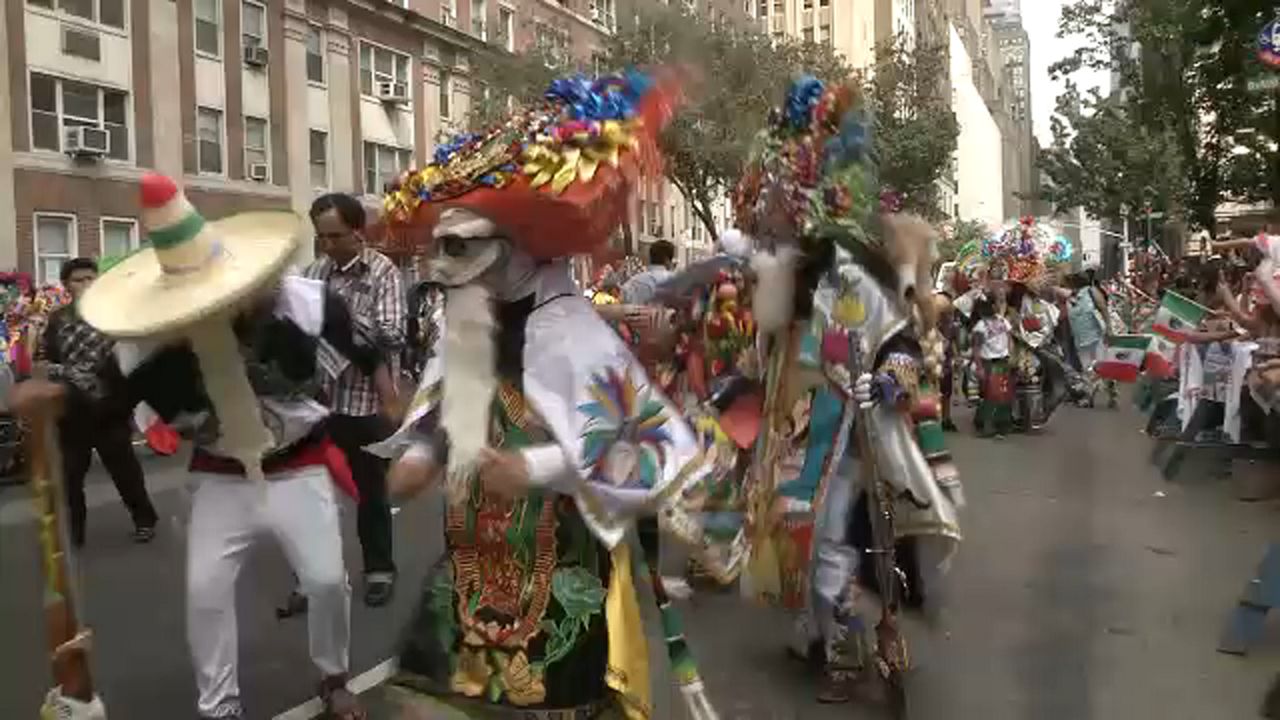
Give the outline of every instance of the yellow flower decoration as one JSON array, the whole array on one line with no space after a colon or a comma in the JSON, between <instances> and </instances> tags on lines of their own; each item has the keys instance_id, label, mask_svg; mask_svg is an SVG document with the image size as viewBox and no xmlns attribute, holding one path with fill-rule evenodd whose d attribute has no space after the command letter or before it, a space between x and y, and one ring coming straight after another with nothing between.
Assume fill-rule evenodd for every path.
<instances>
[{"instance_id":1,"label":"yellow flower decoration","mask_svg":"<svg viewBox=\"0 0 1280 720\"><path fill-rule=\"evenodd\" d=\"M544 135L526 147L522 155L522 173L531 177L530 186L537 188L550 183L551 192L559 194L575 181L591 182L602 162L617 168L622 150L634 148L639 144L634 132L639 122L610 120L602 123L599 134L593 138L587 133L575 133L567 143Z\"/></svg>"}]
</instances>

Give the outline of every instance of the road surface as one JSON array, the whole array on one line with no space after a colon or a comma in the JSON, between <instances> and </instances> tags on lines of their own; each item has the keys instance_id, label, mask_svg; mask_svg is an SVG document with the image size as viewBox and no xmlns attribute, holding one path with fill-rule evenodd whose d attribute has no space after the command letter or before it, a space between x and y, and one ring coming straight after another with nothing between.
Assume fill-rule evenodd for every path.
<instances>
[{"instance_id":1,"label":"road surface","mask_svg":"<svg viewBox=\"0 0 1280 720\"><path fill-rule=\"evenodd\" d=\"M950 575L948 610L934 629L915 622L908 626L916 668L911 679L912 711L916 720L1087 720L1255 718L1263 692L1280 665L1280 631L1272 631L1248 659L1214 652L1219 627L1278 524L1280 504L1236 502L1225 483L1195 477L1168 485L1146 463L1147 441L1138 432L1142 420L1132 412L1066 409L1043 436L990 441L952 435L953 449L964 476L969 506L963 516L967 539ZM127 515L98 469L92 479L89 539L83 562L89 620L96 631L95 674L113 720L174 720L192 716L194 689L183 636L183 533L189 500L179 460L151 460L145 466L163 522L156 543L137 547L129 541ZM815 705L811 682L783 652L790 621L777 611L747 605L732 595L700 594L684 606L688 628L710 692L724 720L814 720L880 717L875 701L867 700L856 710ZM245 569L239 585L242 689L252 719L310 717L303 705L314 693L303 620L277 621L273 610L291 587L290 573L280 554L267 542ZM32 718L47 682L35 528L23 488L5 488L0 500L0 718ZM438 551L438 503L420 499L396 515L396 550L403 583L391 608L364 609L355 587L353 673L367 672L389 657L429 561ZM679 694L656 672L656 719L683 718ZM348 567L359 569L352 508L345 508Z\"/></svg>"}]
</instances>

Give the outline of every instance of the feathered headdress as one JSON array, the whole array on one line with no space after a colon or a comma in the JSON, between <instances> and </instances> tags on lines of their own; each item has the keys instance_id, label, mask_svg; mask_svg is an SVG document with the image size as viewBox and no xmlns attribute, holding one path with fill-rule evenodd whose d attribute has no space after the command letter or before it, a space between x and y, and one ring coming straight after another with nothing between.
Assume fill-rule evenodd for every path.
<instances>
[{"instance_id":1,"label":"feathered headdress","mask_svg":"<svg viewBox=\"0 0 1280 720\"><path fill-rule=\"evenodd\" d=\"M840 243L873 243L872 221L880 210L873 116L863 91L853 83L829 87L813 76L803 76L791 83L783 106L772 111L767 127L758 135L752 156L733 196L738 227L758 240L778 246L799 241L802 250L813 250L805 245L819 242L818 237L837 238Z\"/></svg>"},{"instance_id":2,"label":"feathered headdress","mask_svg":"<svg viewBox=\"0 0 1280 720\"><path fill-rule=\"evenodd\" d=\"M590 252L606 242L615 228L626 218L628 196L641 175L655 175L662 169L656 136L671 118L680 96L679 73L666 68L650 72L634 70L593 80L579 75L554 80L538 103L517 110L507 120L484 131L463 134L438 147L429 165L404 174L384 201L384 220L391 235L411 227L418 242L426 242L442 210L451 207L466 208L492 221L513 242L534 258L543 259Z\"/></svg>"}]
</instances>

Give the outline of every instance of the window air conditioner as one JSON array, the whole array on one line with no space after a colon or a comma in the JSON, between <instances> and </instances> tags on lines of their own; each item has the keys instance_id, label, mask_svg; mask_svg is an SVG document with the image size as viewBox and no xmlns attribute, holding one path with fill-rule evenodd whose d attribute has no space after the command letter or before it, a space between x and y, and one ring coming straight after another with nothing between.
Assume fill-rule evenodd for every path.
<instances>
[{"instance_id":1,"label":"window air conditioner","mask_svg":"<svg viewBox=\"0 0 1280 720\"><path fill-rule=\"evenodd\" d=\"M268 48L260 45L245 45L243 48L243 61L245 65L253 67L264 67L268 65L269 59L269 53Z\"/></svg>"},{"instance_id":2,"label":"window air conditioner","mask_svg":"<svg viewBox=\"0 0 1280 720\"><path fill-rule=\"evenodd\" d=\"M249 167L248 175L251 180L262 182L268 181L269 175L269 166L265 163L251 163Z\"/></svg>"},{"instance_id":3,"label":"window air conditioner","mask_svg":"<svg viewBox=\"0 0 1280 720\"><path fill-rule=\"evenodd\" d=\"M83 127L66 128L64 138L64 150L69 155L80 158L102 157L108 154L110 150L110 134L102 128Z\"/></svg>"},{"instance_id":4,"label":"window air conditioner","mask_svg":"<svg viewBox=\"0 0 1280 720\"><path fill-rule=\"evenodd\" d=\"M408 91L406 83L389 81L381 81L377 83L376 91L378 99L385 103L393 103L402 104L408 102Z\"/></svg>"}]
</instances>

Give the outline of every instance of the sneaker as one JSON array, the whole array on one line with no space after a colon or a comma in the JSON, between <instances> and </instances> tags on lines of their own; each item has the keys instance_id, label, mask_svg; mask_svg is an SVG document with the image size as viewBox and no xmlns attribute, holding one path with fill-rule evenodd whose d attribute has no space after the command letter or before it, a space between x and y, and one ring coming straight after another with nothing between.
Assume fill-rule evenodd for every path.
<instances>
[{"instance_id":1,"label":"sneaker","mask_svg":"<svg viewBox=\"0 0 1280 720\"><path fill-rule=\"evenodd\" d=\"M106 720L106 710L100 698L95 695L91 701L87 702L63 696L59 688L54 688L47 694L40 712L40 717L55 720Z\"/></svg>"},{"instance_id":2,"label":"sneaker","mask_svg":"<svg viewBox=\"0 0 1280 720\"><path fill-rule=\"evenodd\" d=\"M156 537L156 528L154 525L145 527L136 527L131 537L135 543L142 544L150 543Z\"/></svg>"},{"instance_id":3,"label":"sneaker","mask_svg":"<svg viewBox=\"0 0 1280 720\"><path fill-rule=\"evenodd\" d=\"M233 699L222 702L212 713L198 715L199 720L246 720L247 716L238 700Z\"/></svg>"}]
</instances>

